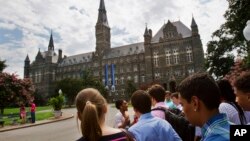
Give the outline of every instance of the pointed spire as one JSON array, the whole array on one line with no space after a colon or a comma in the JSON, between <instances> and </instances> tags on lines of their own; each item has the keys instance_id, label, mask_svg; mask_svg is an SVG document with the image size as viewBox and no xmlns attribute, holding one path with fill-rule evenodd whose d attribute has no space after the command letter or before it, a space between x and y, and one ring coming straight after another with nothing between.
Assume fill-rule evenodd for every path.
<instances>
[{"instance_id":1,"label":"pointed spire","mask_svg":"<svg viewBox=\"0 0 250 141\"><path fill-rule=\"evenodd\" d=\"M53 38L52 31L51 29L51 34L49 43L48 48L48 50L53 50L54 52L54 47Z\"/></svg>"},{"instance_id":2,"label":"pointed spire","mask_svg":"<svg viewBox=\"0 0 250 141\"><path fill-rule=\"evenodd\" d=\"M149 34L149 32L147 26L147 22L146 24L146 28L145 29L144 36L150 35Z\"/></svg>"},{"instance_id":3,"label":"pointed spire","mask_svg":"<svg viewBox=\"0 0 250 141\"><path fill-rule=\"evenodd\" d=\"M26 62L30 62L30 60L28 54L27 55L25 61Z\"/></svg>"},{"instance_id":4,"label":"pointed spire","mask_svg":"<svg viewBox=\"0 0 250 141\"><path fill-rule=\"evenodd\" d=\"M109 27L106 13L105 5L104 0L100 0L100 4L99 8L98 19L97 23L100 24L102 24L108 27Z\"/></svg>"},{"instance_id":5,"label":"pointed spire","mask_svg":"<svg viewBox=\"0 0 250 141\"><path fill-rule=\"evenodd\" d=\"M196 27L197 27L197 25L193 16L192 14L192 19L191 28Z\"/></svg>"}]
</instances>

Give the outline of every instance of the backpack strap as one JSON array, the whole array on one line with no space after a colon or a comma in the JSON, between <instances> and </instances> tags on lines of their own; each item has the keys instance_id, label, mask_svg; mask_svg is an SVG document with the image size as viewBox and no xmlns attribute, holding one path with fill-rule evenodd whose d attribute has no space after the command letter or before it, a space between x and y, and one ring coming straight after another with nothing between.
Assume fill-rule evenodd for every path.
<instances>
[{"instance_id":1,"label":"backpack strap","mask_svg":"<svg viewBox=\"0 0 250 141\"><path fill-rule=\"evenodd\" d=\"M157 107L150 110L153 111L159 110L164 112L169 109L166 108L164 107Z\"/></svg>"}]
</instances>

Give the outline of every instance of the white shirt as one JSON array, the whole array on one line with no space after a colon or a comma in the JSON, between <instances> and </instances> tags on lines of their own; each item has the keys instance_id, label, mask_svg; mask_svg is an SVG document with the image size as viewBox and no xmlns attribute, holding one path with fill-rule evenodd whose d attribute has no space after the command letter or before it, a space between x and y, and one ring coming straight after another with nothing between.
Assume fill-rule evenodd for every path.
<instances>
[{"instance_id":1,"label":"white shirt","mask_svg":"<svg viewBox=\"0 0 250 141\"><path fill-rule=\"evenodd\" d=\"M115 119L114 128L118 128L121 124L122 126L122 124L125 120L125 119L120 111L115 115Z\"/></svg>"},{"instance_id":2,"label":"white shirt","mask_svg":"<svg viewBox=\"0 0 250 141\"><path fill-rule=\"evenodd\" d=\"M235 109L235 107L228 103L224 102L222 102L219 106L219 111L220 113L224 113L226 114L229 121L237 125L240 125L241 124L238 111Z\"/></svg>"}]
</instances>

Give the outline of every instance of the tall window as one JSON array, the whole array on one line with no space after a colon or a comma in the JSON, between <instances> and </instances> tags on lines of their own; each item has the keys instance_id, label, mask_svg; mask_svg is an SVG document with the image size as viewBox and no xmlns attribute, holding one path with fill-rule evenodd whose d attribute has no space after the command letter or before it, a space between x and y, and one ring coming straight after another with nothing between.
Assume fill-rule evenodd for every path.
<instances>
[{"instance_id":1,"label":"tall window","mask_svg":"<svg viewBox=\"0 0 250 141\"><path fill-rule=\"evenodd\" d=\"M134 72L136 72L138 70L137 65L136 63L135 65L133 65Z\"/></svg>"},{"instance_id":2,"label":"tall window","mask_svg":"<svg viewBox=\"0 0 250 141\"><path fill-rule=\"evenodd\" d=\"M188 69L188 74L190 75L194 73L194 69L195 68L191 67L189 68Z\"/></svg>"},{"instance_id":3,"label":"tall window","mask_svg":"<svg viewBox=\"0 0 250 141\"><path fill-rule=\"evenodd\" d=\"M154 66L158 67L159 65L159 59L158 52L154 52L153 55Z\"/></svg>"},{"instance_id":4,"label":"tall window","mask_svg":"<svg viewBox=\"0 0 250 141\"><path fill-rule=\"evenodd\" d=\"M174 64L178 64L179 62L179 54L178 49L174 49L173 52L173 60Z\"/></svg>"},{"instance_id":5,"label":"tall window","mask_svg":"<svg viewBox=\"0 0 250 141\"><path fill-rule=\"evenodd\" d=\"M124 84L124 77L121 77L121 84Z\"/></svg>"},{"instance_id":6,"label":"tall window","mask_svg":"<svg viewBox=\"0 0 250 141\"><path fill-rule=\"evenodd\" d=\"M189 45L186 49L186 56L187 62L193 62L192 51L191 47Z\"/></svg>"},{"instance_id":7,"label":"tall window","mask_svg":"<svg viewBox=\"0 0 250 141\"><path fill-rule=\"evenodd\" d=\"M138 83L138 76L136 74L134 77L134 82L137 83Z\"/></svg>"},{"instance_id":8,"label":"tall window","mask_svg":"<svg viewBox=\"0 0 250 141\"><path fill-rule=\"evenodd\" d=\"M171 63L170 57L171 59L171 54L170 50L165 50L166 61L166 65L170 65Z\"/></svg>"},{"instance_id":9,"label":"tall window","mask_svg":"<svg viewBox=\"0 0 250 141\"><path fill-rule=\"evenodd\" d=\"M155 78L158 79L160 78L160 73L156 71L155 74Z\"/></svg>"},{"instance_id":10,"label":"tall window","mask_svg":"<svg viewBox=\"0 0 250 141\"><path fill-rule=\"evenodd\" d=\"M115 81L115 85L119 84L118 83L118 78L116 76Z\"/></svg>"},{"instance_id":11,"label":"tall window","mask_svg":"<svg viewBox=\"0 0 250 141\"><path fill-rule=\"evenodd\" d=\"M120 66L120 73L123 73L123 68L124 67Z\"/></svg>"},{"instance_id":12,"label":"tall window","mask_svg":"<svg viewBox=\"0 0 250 141\"><path fill-rule=\"evenodd\" d=\"M145 75L141 76L141 81L144 82L145 82L145 76L143 76Z\"/></svg>"}]
</instances>

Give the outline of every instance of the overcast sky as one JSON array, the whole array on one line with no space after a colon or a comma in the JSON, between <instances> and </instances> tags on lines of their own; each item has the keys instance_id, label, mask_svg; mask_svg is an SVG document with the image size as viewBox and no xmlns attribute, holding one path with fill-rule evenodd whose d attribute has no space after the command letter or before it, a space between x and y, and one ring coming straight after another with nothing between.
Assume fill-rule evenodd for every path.
<instances>
[{"instance_id":1,"label":"overcast sky","mask_svg":"<svg viewBox=\"0 0 250 141\"><path fill-rule=\"evenodd\" d=\"M99 4L100 0L0 0L0 60L6 60L7 68L3 71L18 74L23 79L24 61L28 53L31 62L34 61L36 55L39 49L42 51L47 51L51 29L53 33L55 50L57 53L59 49L63 49L63 55L70 56L95 50L95 25L97 20ZM111 29L111 39L112 47L134 43L143 41L143 35L145 28L145 22L149 28L153 30L153 36L167 20L174 21L180 21L190 28L192 16L192 13L198 26L203 45L204 51L206 51L206 44L211 38L211 34L225 22L223 15L228 7L227 0L105 0L105 3L109 25Z\"/></svg>"}]
</instances>

